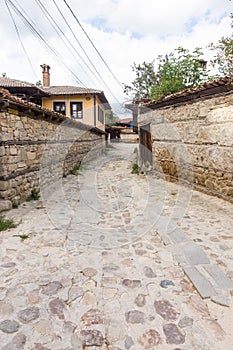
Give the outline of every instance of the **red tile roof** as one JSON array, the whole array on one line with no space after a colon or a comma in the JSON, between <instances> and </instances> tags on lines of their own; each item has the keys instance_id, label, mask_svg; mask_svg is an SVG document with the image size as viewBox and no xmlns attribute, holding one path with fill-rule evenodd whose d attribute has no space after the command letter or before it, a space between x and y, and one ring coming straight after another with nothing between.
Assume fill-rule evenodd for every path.
<instances>
[{"instance_id":1,"label":"red tile roof","mask_svg":"<svg viewBox=\"0 0 233 350\"><path fill-rule=\"evenodd\" d=\"M49 87L43 87L43 90L51 94L52 95L59 95L76 94L98 94L102 93L102 91L95 89L85 88L74 86L51 86Z\"/></svg>"},{"instance_id":2,"label":"red tile roof","mask_svg":"<svg viewBox=\"0 0 233 350\"><path fill-rule=\"evenodd\" d=\"M111 108L107 99L105 96L103 91L95 89L89 88L84 88L76 86L56 86L44 87L33 84L27 82L14 79L12 79L5 77L0 77L0 87L4 88L8 88L11 90L19 88L19 89L28 88L39 91L44 95L97 95L102 103L106 104L106 108L111 109Z\"/></svg>"},{"instance_id":3,"label":"red tile roof","mask_svg":"<svg viewBox=\"0 0 233 350\"><path fill-rule=\"evenodd\" d=\"M14 79L11 79L7 77L0 77L0 86L5 87L33 87L36 85L27 82Z\"/></svg>"},{"instance_id":4,"label":"red tile roof","mask_svg":"<svg viewBox=\"0 0 233 350\"><path fill-rule=\"evenodd\" d=\"M173 104L194 99L198 97L210 96L221 92L233 90L233 84L232 80L228 77L225 77L208 82L206 82L201 85L194 88L188 88L179 92L169 95L165 96L158 100L154 100L150 99L149 101L144 102L140 100L140 107L153 108L151 107L158 108L164 106ZM138 104L139 101L135 101L135 104Z\"/></svg>"},{"instance_id":5,"label":"red tile roof","mask_svg":"<svg viewBox=\"0 0 233 350\"><path fill-rule=\"evenodd\" d=\"M46 92L51 95L98 95L99 98L102 103L107 104L107 108L111 109L108 102L107 98L105 96L103 91L95 89L78 87L79 86L52 86L48 87L43 87L42 89Z\"/></svg>"},{"instance_id":6,"label":"red tile roof","mask_svg":"<svg viewBox=\"0 0 233 350\"><path fill-rule=\"evenodd\" d=\"M34 111L39 116L43 115L44 116L51 117L60 121L65 120L69 122L70 123L74 123L73 125L85 130L92 130L97 133L103 134L106 133L96 127L91 126L78 121L67 117L61 114L51 110L47 108L42 107L34 103L23 100L22 99L11 94L8 90L0 88L0 111L1 109L1 101L8 103L9 103L10 106L14 106L21 107L26 110Z\"/></svg>"},{"instance_id":7,"label":"red tile roof","mask_svg":"<svg viewBox=\"0 0 233 350\"><path fill-rule=\"evenodd\" d=\"M7 77L0 77L0 87L12 90L13 91L17 91L15 90L19 89L19 91L30 89L35 92L35 90L38 94L38 90L39 91L41 95L46 96L47 94L41 87L31 83L19 80L13 79L11 79Z\"/></svg>"}]
</instances>

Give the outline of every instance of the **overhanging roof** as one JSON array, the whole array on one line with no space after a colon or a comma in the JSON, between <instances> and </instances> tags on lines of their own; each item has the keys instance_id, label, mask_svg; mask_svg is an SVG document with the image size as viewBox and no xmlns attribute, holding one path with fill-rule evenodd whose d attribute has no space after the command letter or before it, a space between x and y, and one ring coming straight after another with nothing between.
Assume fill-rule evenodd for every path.
<instances>
[{"instance_id":1,"label":"overhanging roof","mask_svg":"<svg viewBox=\"0 0 233 350\"><path fill-rule=\"evenodd\" d=\"M47 97L49 96L42 88L35 85L27 82L14 79L12 79L5 77L0 77L0 87L9 90L12 94L19 93L26 94L35 97Z\"/></svg>"},{"instance_id":2,"label":"overhanging roof","mask_svg":"<svg viewBox=\"0 0 233 350\"><path fill-rule=\"evenodd\" d=\"M106 108L111 110L111 106L110 106L108 101L104 94L104 92L100 90L88 88L84 88L75 86L51 86L49 87L43 87L43 91L53 96L54 95L97 95L100 100L103 104L106 104Z\"/></svg>"}]
</instances>

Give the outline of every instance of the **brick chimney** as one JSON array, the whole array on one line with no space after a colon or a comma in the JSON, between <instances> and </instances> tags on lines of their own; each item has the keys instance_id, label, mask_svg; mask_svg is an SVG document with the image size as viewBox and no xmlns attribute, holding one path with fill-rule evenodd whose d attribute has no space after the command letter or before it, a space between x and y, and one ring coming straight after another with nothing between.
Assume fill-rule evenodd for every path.
<instances>
[{"instance_id":1,"label":"brick chimney","mask_svg":"<svg viewBox=\"0 0 233 350\"><path fill-rule=\"evenodd\" d=\"M49 87L50 85L50 66L45 64L44 64L42 65L41 66L42 70L43 84L44 87Z\"/></svg>"}]
</instances>

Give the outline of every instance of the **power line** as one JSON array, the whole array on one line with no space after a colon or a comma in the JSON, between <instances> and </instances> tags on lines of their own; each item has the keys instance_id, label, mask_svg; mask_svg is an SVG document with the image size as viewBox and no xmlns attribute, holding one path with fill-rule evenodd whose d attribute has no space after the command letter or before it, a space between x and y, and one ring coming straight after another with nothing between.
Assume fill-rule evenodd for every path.
<instances>
[{"instance_id":1,"label":"power line","mask_svg":"<svg viewBox=\"0 0 233 350\"><path fill-rule=\"evenodd\" d=\"M99 51L96 47L91 39L84 28L83 27L79 20L71 8L68 4L66 0L63 0L65 4L68 8L71 13L75 19L76 21L79 25L86 36L97 53L105 65L108 69L111 74L120 86L122 89L123 87L123 86L121 82L120 82L112 71L111 69Z\"/></svg>"},{"instance_id":2,"label":"power line","mask_svg":"<svg viewBox=\"0 0 233 350\"><path fill-rule=\"evenodd\" d=\"M12 21L17 35L18 39L25 54L29 63L29 65L30 65L34 75L35 75L36 79L38 78L38 77L35 71L29 56L27 53L26 49L21 39L21 37L17 26L11 11L9 5L8 5L6 0L4 0L6 6Z\"/></svg>"},{"instance_id":3,"label":"power line","mask_svg":"<svg viewBox=\"0 0 233 350\"><path fill-rule=\"evenodd\" d=\"M43 35L37 27L33 21L30 22L30 18L15 0L16 3L21 9L24 13L24 15L11 0L5 0L9 2L15 12L22 20L25 24L28 29L36 36L50 53L55 56L56 59L65 66L65 67L75 78L79 83L85 87L87 87L85 85L69 67L65 64L60 56L52 46L48 44L46 40L43 36ZM29 20L24 16L26 15L29 19Z\"/></svg>"},{"instance_id":4,"label":"power line","mask_svg":"<svg viewBox=\"0 0 233 350\"><path fill-rule=\"evenodd\" d=\"M67 65L63 60L61 56L58 53L47 41L44 37L43 35L36 25L21 6L15 0L15 4L12 0L5 0L6 4L8 2L11 6L14 11L21 19L27 28L31 31L33 35L39 39L41 43L46 49L49 53L55 56L56 60L60 62L69 72L73 77L85 87L87 87L85 85L77 76ZM120 101L119 101L109 88L100 75L100 77L103 82L104 83L111 94L118 103L120 105L121 105ZM98 74L100 73L97 70ZM50 24L52 25L51 21ZM57 29L56 32L58 33ZM73 35L75 35L74 32Z\"/></svg>"},{"instance_id":5,"label":"power line","mask_svg":"<svg viewBox=\"0 0 233 350\"><path fill-rule=\"evenodd\" d=\"M82 50L86 57L89 62L99 77L106 88L117 102L117 103L121 104L121 103L117 98L115 95L108 86L93 63L92 62L85 50L78 39L71 27L67 20L60 9L55 0L53 0L53 2L61 16L66 24L70 30L76 41Z\"/></svg>"},{"instance_id":6,"label":"power line","mask_svg":"<svg viewBox=\"0 0 233 350\"><path fill-rule=\"evenodd\" d=\"M76 62L80 65L81 68L84 72L89 78L91 81L92 79L85 70L80 64L73 52L74 51L77 54L84 64L89 70L93 75L94 73L90 68L82 57L71 42L67 37L66 35L58 25L56 22L45 7L40 0L35 0L38 5L39 6L51 25L54 29L58 35L62 34L61 39L64 43L67 48L71 53ZM67 44L63 39L63 37L64 37L71 47L70 48ZM71 50L72 47L73 50L73 51ZM95 75L96 79L99 79L96 77Z\"/></svg>"}]
</instances>

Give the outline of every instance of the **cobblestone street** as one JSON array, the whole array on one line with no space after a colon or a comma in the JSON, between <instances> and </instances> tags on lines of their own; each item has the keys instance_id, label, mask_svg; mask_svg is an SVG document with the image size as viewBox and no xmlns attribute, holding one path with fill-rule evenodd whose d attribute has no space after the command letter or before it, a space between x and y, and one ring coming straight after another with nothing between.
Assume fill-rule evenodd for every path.
<instances>
[{"instance_id":1,"label":"cobblestone street","mask_svg":"<svg viewBox=\"0 0 233 350\"><path fill-rule=\"evenodd\" d=\"M39 201L25 203L6 214L17 223L17 227L0 234L0 252L1 256L0 273L0 345L2 350L80 350L84 349L115 350L229 350L233 348L233 304L231 294L233 290L233 215L232 204L179 185L167 182L153 175L132 174L132 165L136 160L136 144L118 143L108 148L101 158L92 162L84 161L78 176L70 175L62 179L62 186L47 197L43 193Z\"/></svg>"}]
</instances>

